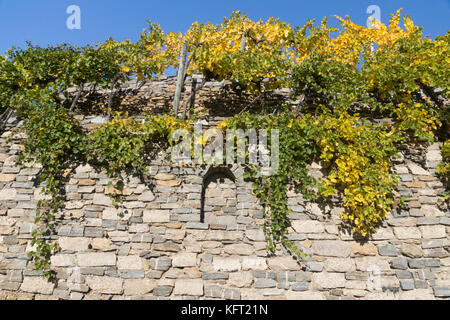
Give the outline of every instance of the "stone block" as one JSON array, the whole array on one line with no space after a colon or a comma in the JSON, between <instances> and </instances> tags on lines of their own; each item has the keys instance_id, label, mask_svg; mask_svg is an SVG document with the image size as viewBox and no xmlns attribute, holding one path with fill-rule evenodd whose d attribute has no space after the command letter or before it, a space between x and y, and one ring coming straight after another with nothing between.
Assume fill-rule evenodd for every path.
<instances>
[{"instance_id":1,"label":"stone block","mask_svg":"<svg viewBox=\"0 0 450 320\"><path fill-rule=\"evenodd\" d=\"M118 256L117 259L117 266L119 270L142 270L143 268L143 259L140 257L135 255L132 255L128 256Z\"/></svg>"},{"instance_id":2,"label":"stone block","mask_svg":"<svg viewBox=\"0 0 450 320\"><path fill-rule=\"evenodd\" d=\"M312 285L320 289L325 289L344 288L346 283L346 281L344 273L329 273L323 272L325 273L316 273L312 275Z\"/></svg>"},{"instance_id":3,"label":"stone block","mask_svg":"<svg viewBox=\"0 0 450 320\"><path fill-rule=\"evenodd\" d=\"M127 295L135 296L144 295L150 293L155 287L156 286L155 281L148 279L128 279L124 281L124 294Z\"/></svg>"},{"instance_id":4,"label":"stone block","mask_svg":"<svg viewBox=\"0 0 450 320\"><path fill-rule=\"evenodd\" d=\"M229 276L228 284L239 288L248 287L253 283L253 276L251 272L233 272L235 273L230 273Z\"/></svg>"},{"instance_id":5,"label":"stone block","mask_svg":"<svg viewBox=\"0 0 450 320\"><path fill-rule=\"evenodd\" d=\"M48 281L46 278L42 277L24 277L23 283L22 284L20 288L22 291L32 293L36 293L48 295L52 294L54 289L54 284Z\"/></svg>"},{"instance_id":6,"label":"stone block","mask_svg":"<svg viewBox=\"0 0 450 320\"><path fill-rule=\"evenodd\" d=\"M314 241L312 246L312 250L315 255L323 256L336 257L348 257L351 253L351 249L348 243L343 241L330 241Z\"/></svg>"},{"instance_id":7,"label":"stone block","mask_svg":"<svg viewBox=\"0 0 450 320\"><path fill-rule=\"evenodd\" d=\"M16 189L6 188L2 190L0 190L0 201L14 201L17 193Z\"/></svg>"},{"instance_id":8,"label":"stone block","mask_svg":"<svg viewBox=\"0 0 450 320\"><path fill-rule=\"evenodd\" d=\"M292 228L298 233L321 233L325 232L324 224L318 221L308 220L296 220L292 222Z\"/></svg>"},{"instance_id":9,"label":"stone block","mask_svg":"<svg viewBox=\"0 0 450 320\"><path fill-rule=\"evenodd\" d=\"M276 281L272 279L263 278L259 278L255 280L253 286L258 289L269 288L274 288L277 286L277 282Z\"/></svg>"},{"instance_id":10,"label":"stone block","mask_svg":"<svg viewBox=\"0 0 450 320\"><path fill-rule=\"evenodd\" d=\"M381 256L385 256L396 257L398 254L397 248L393 245L386 245L384 246L378 246L378 251Z\"/></svg>"},{"instance_id":11,"label":"stone block","mask_svg":"<svg viewBox=\"0 0 450 320\"><path fill-rule=\"evenodd\" d=\"M324 261L325 270L329 272L344 272L355 271L356 269L355 263L352 259L346 258L329 258Z\"/></svg>"},{"instance_id":12,"label":"stone block","mask_svg":"<svg viewBox=\"0 0 450 320\"><path fill-rule=\"evenodd\" d=\"M242 267L240 260L238 258L234 258L214 257L213 260L213 267L214 271L222 271L229 272L240 271Z\"/></svg>"},{"instance_id":13,"label":"stone block","mask_svg":"<svg viewBox=\"0 0 450 320\"><path fill-rule=\"evenodd\" d=\"M144 210L143 217L143 221L147 223L163 223L170 222L170 211L168 210Z\"/></svg>"},{"instance_id":14,"label":"stone block","mask_svg":"<svg viewBox=\"0 0 450 320\"><path fill-rule=\"evenodd\" d=\"M178 267L182 268L187 267L195 267L197 264L197 254L195 253L188 253L182 252L172 256L172 266L174 267Z\"/></svg>"},{"instance_id":15,"label":"stone block","mask_svg":"<svg viewBox=\"0 0 450 320\"><path fill-rule=\"evenodd\" d=\"M419 228L423 238L427 239L431 239L444 238L447 236L445 226L441 225L433 225L429 226L420 226Z\"/></svg>"},{"instance_id":16,"label":"stone block","mask_svg":"<svg viewBox=\"0 0 450 320\"><path fill-rule=\"evenodd\" d=\"M112 200L109 196L102 194L95 193L93 200L93 204L96 205L106 206L111 207L113 206L112 201Z\"/></svg>"},{"instance_id":17,"label":"stone block","mask_svg":"<svg viewBox=\"0 0 450 320\"><path fill-rule=\"evenodd\" d=\"M251 230L247 230L245 233L246 236L249 240L254 241L265 241L265 236L263 230L253 229Z\"/></svg>"},{"instance_id":18,"label":"stone block","mask_svg":"<svg viewBox=\"0 0 450 320\"><path fill-rule=\"evenodd\" d=\"M165 271L169 270L172 265L172 259L168 257L159 257L161 258L151 259L150 261L150 265L152 269L159 271Z\"/></svg>"},{"instance_id":19,"label":"stone block","mask_svg":"<svg viewBox=\"0 0 450 320\"><path fill-rule=\"evenodd\" d=\"M259 257L243 257L242 262L242 270L246 271L249 270L266 270L267 268L267 263L265 258Z\"/></svg>"},{"instance_id":20,"label":"stone block","mask_svg":"<svg viewBox=\"0 0 450 320\"><path fill-rule=\"evenodd\" d=\"M116 264L116 255L113 253L96 252L94 253L81 253L77 254L77 258L78 264L81 267L86 267L109 266L115 266Z\"/></svg>"},{"instance_id":21,"label":"stone block","mask_svg":"<svg viewBox=\"0 0 450 320\"><path fill-rule=\"evenodd\" d=\"M274 271L296 271L301 269L301 268L297 261L290 256L285 256L283 257L271 257L267 259L268 264L270 269Z\"/></svg>"},{"instance_id":22,"label":"stone block","mask_svg":"<svg viewBox=\"0 0 450 320\"><path fill-rule=\"evenodd\" d=\"M412 258L419 258L423 256L423 252L421 248L419 246L411 244L405 243L403 243L401 249L401 253L406 256Z\"/></svg>"},{"instance_id":23,"label":"stone block","mask_svg":"<svg viewBox=\"0 0 450 320\"><path fill-rule=\"evenodd\" d=\"M105 294L123 294L123 280L119 278L110 277L104 276L86 276L85 280L87 285L94 291Z\"/></svg>"},{"instance_id":24,"label":"stone block","mask_svg":"<svg viewBox=\"0 0 450 320\"><path fill-rule=\"evenodd\" d=\"M399 240L417 239L421 239L421 233L418 228L414 227L394 227L394 233Z\"/></svg>"},{"instance_id":25,"label":"stone block","mask_svg":"<svg viewBox=\"0 0 450 320\"><path fill-rule=\"evenodd\" d=\"M177 295L199 296L203 296L204 292L204 289L203 280L199 279L180 279L175 282L174 294Z\"/></svg>"},{"instance_id":26,"label":"stone block","mask_svg":"<svg viewBox=\"0 0 450 320\"><path fill-rule=\"evenodd\" d=\"M377 254L377 248L373 243L367 242L363 244L356 242L353 241L349 243L349 244L353 253L353 254L357 254L369 256L373 256Z\"/></svg>"},{"instance_id":27,"label":"stone block","mask_svg":"<svg viewBox=\"0 0 450 320\"><path fill-rule=\"evenodd\" d=\"M236 244L228 245L224 247L224 251L226 254L233 255L240 255L249 256L253 254L254 252L254 247L246 244L241 244Z\"/></svg>"},{"instance_id":28,"label":"stone block","mask_svg":"<svg viewBox=\"0 0 450 320\"><path fill-rule=\"evenodd\" d=\"M75 255L61 254L57 254L59 255L55 255L51 256L51 265L55 267L68 267L75 266Z\"/></svg>"}]
</instances>

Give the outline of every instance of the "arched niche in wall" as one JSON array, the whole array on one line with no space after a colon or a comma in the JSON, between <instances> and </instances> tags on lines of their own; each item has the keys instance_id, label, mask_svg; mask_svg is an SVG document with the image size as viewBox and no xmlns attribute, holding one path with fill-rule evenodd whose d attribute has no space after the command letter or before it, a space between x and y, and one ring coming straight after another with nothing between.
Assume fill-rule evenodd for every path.
<instances>
[{"instance_id":1,"label":"arched niche in wall","mask_svg":"<svg viewBox=\"0 0 450 320\"><path fill-rule=\"evenodd\" d=\"M232 171L227 166L220 166L216 167L210 167L204 176L203 181L201 197L201 205L200 218L201 222L210 224L211 225L236 225L236 213L237 203L236 178Z\"/></svg>"}]
</instances>

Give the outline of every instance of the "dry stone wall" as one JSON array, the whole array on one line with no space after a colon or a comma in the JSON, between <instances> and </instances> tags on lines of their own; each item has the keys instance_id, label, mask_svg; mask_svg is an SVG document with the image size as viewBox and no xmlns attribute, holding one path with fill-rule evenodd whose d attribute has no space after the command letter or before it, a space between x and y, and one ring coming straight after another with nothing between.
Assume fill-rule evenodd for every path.
<instances>
[{"instance_id":1,"label":"dry stone wall","mask_svg":"<svg viewBox=\"0 0 450 320\"><path fill-rule=\"evenodd\" d=\"M432 144L420 155L404 152L404 157L393 164L393 168L400 177L399 195L408 196L405 207L394 210L374 235L367 241L356 240L341 224L339 203L310 203L294 192L289 193L289 206L292 210L289 237L308 254L306 259L296 260L280 246L274 256L267 254L263 228L263 214L250 184L243 179L243 169L238 166L218 170L204 166L176 165L161 159L148 164L148 169L154 177L154 181L144 182L130 175L125 187L123 205L117 210L108 196L108 180L105 172L98 172L88 165L78 167L67 175L65 208L58 218L57 234L51 237L60 245L60 251L50 259L56 280L49 283L35 267L26 254L32 249L30 244L37 201L43 197L40 193L41 187L35 176L40 172L38 163L23 169L16 164L17 155L22 150L20 124L13 117L0 140L0 299L289 299L448 299L450 295L450 214L448 205L439 194L444 188L433 171L440 160L440 145ZM98 125L99 117L80 117L87 128ZM321 175L319 164L310 168L312 175Z\"/></svg>"}]
</instances>

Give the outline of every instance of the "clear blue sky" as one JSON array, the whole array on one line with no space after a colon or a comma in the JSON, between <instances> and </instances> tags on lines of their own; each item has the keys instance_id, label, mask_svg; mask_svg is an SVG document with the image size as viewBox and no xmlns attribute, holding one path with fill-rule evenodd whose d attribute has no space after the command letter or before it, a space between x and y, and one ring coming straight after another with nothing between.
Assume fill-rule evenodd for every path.
<instances>
[{"instance_id":1,"label":"clear blue sky","mask_svg":"<svg viewBox=\"0 0 450 320\"><path fill-rule=\"evenodd\" d=\"M165 31L186 31L193 21L220 23L223 17L229 15L234 8L246 12L253 20L266 19L270 16L278 17L294 25L303 25L308 18L321 19L325 16L349 14L355 22L365 25L368 15L365 11L369 5L378 5L381 10L381 20L386 23L390 13L394 13L400 7L404 8L403 12L411 15L415 23L423 27L425 33L433 37L445 33L449 30L450 12L450 0L375 0L371 1L359 0L237 0L183 0L128 0L124 1L110 0L0 0L0 53L3 53L13 45L24 46L26 39L43 46L65 42L80 45L106 40L110 35L119 40L126 38L136 40L140 32L146 25L146 20L149 19L160 24ZM66 26L66 21L69 16L66 12L67 7L74 4L81 8L81 30L69 30Z\"/></svg>"}]
</instances>

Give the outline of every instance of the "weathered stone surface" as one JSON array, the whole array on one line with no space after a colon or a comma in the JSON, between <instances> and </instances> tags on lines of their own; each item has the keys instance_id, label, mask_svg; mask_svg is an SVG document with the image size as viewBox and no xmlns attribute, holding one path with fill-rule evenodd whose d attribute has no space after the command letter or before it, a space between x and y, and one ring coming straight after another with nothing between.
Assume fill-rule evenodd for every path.
<instances>
[{"instance_id":1,"label":"weathered stone surface","mask_svg":"<svg viewBox=\"0 0 450 320\"><path fill-rule=\"evenodd\" d=\"M90 240L86 238L78 237L62 237L58 239L58 243L60 247L63 251L76 251L74 252L87 251L89 248Z\"/></svg>"},{"instance_id":2,"label":"weathered stone surface","mask_svg":"<svg viewBox=\"0 0 450 320\"><path fill-rule=\"evenodd\" d=\"M314 272L322 272L324 268L324 267L323 263L317 262L307 262L305 267L307 271Z\"/></svg>"},{"instance_id":3,"label":"weathered stone surface","mask_svg":"<svg viewBox=\"0 0 450 320\"><path fill-rule=\"evenodd\" d=\"M420 226L419 228L423 238L428 239L446 238L446 231L445 226L439 225L435 225L433 226Z\"/></svg>"},{"instance_id":4,"label":"weathered stone surface","mask_svg":"<svg viewBox=\"0 0 450 320\"><path fill-rule=\"evenodd\" d=\"M230 275L235 273L216 272L203 272L202 275L202 279L205 280L228 280Z\"/></svg>"},{"instance_id":5,"label":"weathered stone surface","mask_svg":"<svg viewBox=\"0 0 450 320\"><path fill-rule=\"evenodd\" d=\"M225 289L224 294L224 299L227 300L241 300L241 294L240 290L236 289Z\"/></svg>"},{"instance_id":6,"label":"weathered stone surface","mask_svg":"<svg viewBox=\"0 0 450 320\"><path fill-rule=\"evenodd\" d=\"M253 283L253 277L252 272L234 272L229 274L229 277L228 284L239 288L248 287Z\"/></svg>"},{"instance_id":7,"label":"weathered stone surface","mask_svg":"<svg viewBox=\"0 0 450 320\"><path fill-rule=\"evenodd\" d=\"M52 294L52 293L54 289L54 284L50 282L45 278L41 277L24 277L23 282L20 288L23 292L38 293L48 295Z\"/></svg>"},{"instance_id":8,"label":"weathered stone surface","mask_svg":"<svg viewBox=\"0 0 450 320\"><path fill-rule=\"evenodd\" d=\"M84 234L84 226L76 225L78 224L74 224L72 225L68 225L62 226L58 233L59 236L74 237L82 237Z\"/></svg>"},{"instance_id":9,"label":"weathered stone surface","mask_svg":"<svg viewBox=\"0 0 450 320\"><path fill-rule=\"evenodd\" d=\"M123 294L123 280L119 278L108 277L104 276L103 277L97 276L86 276L86 283L91 289L100 293L107 294Z\"/></svg>"},{"instance_id":10,"label":"weathered stone surface","mask_svg":"<svg viewBox=\"0 0 450 320\"><path fill-rule=\"evenodd\" d=\"M247 237L249 239L253 241L264 241L265 239L264 232L261 230L247 230L245 233L245 234Z\"/></svg>"},{"instance_id":11,"label":"weathered stone surface","mask_svg":"<svg viewBox=\"0 0 450 320\"><path fill-rule=\"evenodd\" d=\"M286 298L289 300L325 300L325 297L323 293L319 292L311 291L299 292L291 291L287 291L286 294Z\"/></svg>"},{"instance_id":12,"label":"weathered stone surface","mask_svg":"<svg viewBox=\"0 0 450 320\"><path fill-rule=\"evenodd\" d=\"M172 265L172 259L168 257L160 257L162 258L152 259L150 261L150 265L152 269L160 271L167 271Z\"/></svg>"},{"instance_id":13,"label":"weathered stone surface","mask_svg":"<svg viewBox=\"0 0 450 320\"><path fill-rule=\"evenodd\" d=\"M152 294L157 297L161 296L165 297L170 296L173 290L173 286L159 286L155 288L154 287Z\"/></svg>"},{"instance_id":14,"label":"weathered stone surface","mask_svg":"<svg viewBox=\"0 0 450 320\"><path fill-rule=\"evenodd\" d=\"M263 288L272 288L276 287L277 283L275 280L269 279L257 278L259 279L256 279L253 286L256 288L260 289Z\"/></svg>"},{"instance_id":15,"label":"weathered stone surface","mask_svg":"<svg viewBox=\"0 0 450 320\"><path fill-rule=\"evenodd\" d=\"M143 279L145 276L145 271L143 270L127 270L125 271L121 271L121 273L120 274L123 279Z\"/></svg>"},{"instance_id":16,"label":"weathered stone surface","mask_svg":"<svg viewBox=\"0 0 450 320\"><path fill-rule=\"evenodd\" d=\"M0 193L0 201L10 201L15 200L15 198L17 193L16 189L4 188L6 189L1 190Z\"/></svg>"},{"instance_id":17,"label":"weathered stone surface","mask_svg":"<svg viewBox=\"0 0 450 320\"><path fill-rule=\"evenodd\" d=\"M22 271L18 270L9 270L7 273L7 280L13 282L17 282L21 283L23 280L23 276ZM5 280L6 282L6 279Z\"/></svg>"},{"instance_id":18,"label":"weathered stone surface","mask_svg":"<svg viewBox=\"0 0 450 320\"><path fill-rule=\"evenodd\" d=\"M59 255L55 255L51 256L51 265L55 267L67 267L74 266L75 264L75 256L73 255L57 254Z\"/></svg>"},{"instance_id":19,"label":"weathered stone surface","mask_svg":"<svg viewBox=\"0 0 450 320\"><path fill-rule=\"evenodd\" d=\"M399 300L434 300L434 295L427 289L417 289L415 290L400 292L399 296Z\"/></svg>"},{"instance_id":20,"label":"weathered stone surface","mask_svg":"<svg viewBox=\"0 0 450 320\"><path fill-rule=\"evenodd\" d=\"M440 265L440 261L436 259L408 259L408 266L412 269L420 269L428 267L439 267Z\"/></svg>"},{"instance_id":21,"label":"weathered stone surface","mask_svg":"<svg viewBox=\"0 0 450 320\"><path fill-rule=\"evenodd\" d=\"M181 248L178 244L171 242L165 242L163 243L156 243L153 245L153 249L158 251L169 252L178 252L182 249Z\"/></svg>"},{"instance_id":22,"label":"weathered stone surface","mask_svg":"<svg viewBox=\"0 0 450 320\"><path fill-rule=\"evenodd\" d=\"M117 259L117 266L119 270L139 270L143 269L143 260L141 257L134 255L135 256L131 255L127 256L118 256Z\"/></svg>"},{"instance_id":23,"label":"weathered stone surface","mask_svg":"<svg viewBox=\"0 0 450 320\"><path fill-rule=\"evenodd\" d=\"M115 221L122 220L129 220L131 215L130 213L125 212L120 212L118 209L114 208L105 208L102 213L103 222L105 222L105 220L111 220Z\"/></svg>"},{"instance_id":24,"label":"weathered stone surface","mask_svg":"<svg viewBox=\"0 0 450 320\"><path fill-rule=\"evenodd\" d=\"M321 256L338 257L346 257L350 256L351 252L351 248L347 242L339 241L314 241L312 246L312 250L314 254Z\"/></svg>"},{"instance_id":25,"label":"weathered stone surface","mask_svg":"<svg viewBox=\"0 0 450 320\"><path fill-rule=\"evenodd\" d=\"M156 284L155 282L149 279L128 279L124 281L124 294L127 295L137 296L142 295L149 293L155 288Z\"/></svg>"},{"instance_id":26,"label":"weathered stone surface","mask_svg":"<svg viewBox=\"0 0 450 320\"><path fill-rule=\"evenodd\" d=\"M268 264L270 269L274 271L284 271L291 270L293 271L302 269L300 267L300 266L296 260L295 260L290 256L285 256L283 257L272 257L267 259Z\"/></svg>"},{"instance_id":27,"label":"weathered stone surface","mask_svg":"<svg viewBox=\"0 0 450 320\"><path fill-rule=\"evenodd\" d=\"M161 223L170 222L170 211L168 210L144 210L143 219L144 222L149 223Z\"/></svg>"},{"instance_id":28,"label":"weathered stone surface","mask_svg":"<svg viewBox=\"0 0 450 320\"><path fill-rule=\"evenodd\" d=\"M109 196L102 194L97 194L97 192L94 196L93 200L93 204L95 205L99 205L111 207L113 206L112 204L112 200Z\"/></svg>"},{"instance_id":29,"label":"weathered stone surface","mask_svg":"<svg viewBox=\"0 0 450 320\"><path fill-rule=\"evenodd\" d=\"M175 282L174 294L177 295L201 296L203 295L204 291L204 287L203 280L199 279L180 279Z\"/></svg>"},{"instance_id":30,"label":"weathered stone surface","mask_svg":"<svg viewBox=\"0 0 450 320\"><path fill-rule=\"evenodd\" d=\"M178 179L176 180L157 180L156 183L161 186L169 187L173 187L180 186L181 182L182 181Z\"/></svg>"},{"instance_id":31,"label":"weathered stone surface","mask_svg":"<svg viewBox=\"0 0 450 320\"><path fill-rule=\"evenodd\" d=\"M209 224L205 223L195 222L189 222L187 223L186 224L186 229L191 229L208 230L209 228Z\"/></svg>"},{"instance_id":32,"label":"weathered stone surface","mask_svg":"<svg viewBox=\"0 0 450 320\"><path fill-rule=\"evenodd\" d=\"M376 230L376 232L372 235L372 239L375 240L389 240L394 239L394 234L392 230L387 228L380 228Z\"/></svg>"},{"instance_id":33,"label":"weathered stone surface","mask_svg":"<svg viewBox=\"0 0 450 320\"><path fill-rule=\"evenodd\" d=\"M292 222L292 227L296 232L301 233L321 233L325 232L324 224L318 221L308 220L296 220Z\"/></svg>"},{"instance_id":34,"label":"weathered stone surface","mask_svg":"<svg viewBox=\"0 0 450 320\"><path fill-rule=\"evenodd\" d=\"M198 240L221 241L239 241L243 239L243 233L238 231L226 231L216 230L213 232L209 232L205 231L206 233L199 237L198 236Z\"/></svg>"},{"instance_id":35,"label":"weathered stone surface","mask_svg":"<svg viewBox=\"0 0 450 320\"><path fill-rule=\"evenodd\" d=\"M357 254L369 256L373 256L377 254L377 247L372 243L367 242L363 244L354 241L349 243L350 246L353 253L353 254Z\"/></svg>"},{"instance_id":36,"label":"weathered stone surface","mask_svg":"<svg viewBox=\"0 0 450 320\"><path fill-rule=\"evenodd\" d=\"M0 182L5 183L11 182L15 180L16 179L16 175L14 174L6 174L0 173Z\"/></svg>"},{"instance_id":37,"label":"weathered stone surface","mask_svg":"<svg viewBox=\"0 0 450 320\"><path fill-rule=\"evenodd\" d=\"M94 238L93 240L92 238L91 244L93 249L103 251L108 251L110 248L111 244L111 240L110 240L106 238Z\"/></svg>"},{"instance_id":38,"label":"weathered stone surface","mask_svg":"<svg viewBox=\"0 0 450 320\"><path fill-rule=\"evenodd\" d=\"M429 172L418 165L412 162L408 162L407 165L409 169L413 175L428 176L432 175Z\"/></svg>"},{"instance_id":39,"label":"weathered stone surface","mask_svg":"<svg viewBox=\"0 0 450 320\"><path fill-rule=\"evenodd\" d=\"M415 227L394 227L394 233L399 240L415 239L419 239L421 238L421 234L419 230Z\"/></svg>"},{"instance_id":40,"label":"weathered stone surface","mask_svg":"<svg viewBox=\"0 0 450 320\"><path fill-rule=\"evenodd\" d=\"M307 291L309 288L309 284L305 282L300 282L292 284L291 289L293 291Z\"/></svg>"},{"instance_id":41,"label":"weathered stone surface","mask_svg":"<svg viewBox=\"0 0 450 320\"><path fill-rule=\"evenodd\" d=\"M233 255L240 255L249 256L253 254L254 253L254 249L253 246L245 244L234 244L232 245L228 245L224 247L224 251L226 254Z\"/></svg>"},{"instance_id":42,"label":"weathered stone surface","mask_svg":"<svg viewBox=\"0 0 450 320\"><path fill-rule=\"evenodd\" d=\"M407 259L400 257L401 258L396 258L392 259L391 264L392 269L395 269L406 270L408 267Z\"/></svg>"},{"instance_id":43,"label":"weathered stone surface","mask_svg":"<svg viewBox=\"0 0 450 320\"><path fill-rule=\"evenodd\" d=\"M193 267L197 265L197 254L195 253L179 253L173 256L172 257L172 266L175 267L179 267L183 268L186 267Z\"/></svg>"},{"instance_id":44,"label":"weathered stone surface","mask_svg":"<svg viewBox=\"0 0 450 320\"><path fill-rule=\"evenodd\" d=\"M15 282L4 281L0 282L0 290L14 291L18 291L21 286L21 284L16 282ZM2 292L0 291L0 299L4 300L6 299L3 295L2 297Z\"/></svg>"},{"instance_id":45,"label":"weathered stone surface","mask_svg":"<svg viewBox=\"0 0 450 320\"><path fill-rule=\"evenodd\" d=\"M78 264L81 267L85 267L108 266L115 266L116 264L116 255L113 253L95 252L97 253L81 253L77 254L77 258Z\"/></svg>"},{"instance_id":46,"label":"weathered stone surface","mask_svg":"<svg viewBox=\"0 0 450 320\"><path fill-rule=\"evenodd\" d=\"M402 270L396 272L396 276L400 279L412 279L413 277L411 272Z\"/></svg>"},{"instance_id":47,"label":"weathered stone surface","mask_svg":"<svg viewBox=\"0 0 450 320\"><path fill-rule=\"evenodd\" d=\"M323 272L325 273L314 273L312 276L312 285L320 289L340 288L344 288L345 286L346 281L344 273L327 273Z\"/></svg>"},{"instance_id":48,"label":"weathered stone surface","mask_svg":"<svg viewBox=\"0 0 450 320\"><path fill-rule=\"evenodd\" d=\"M329 272L342 272L355 271L356 268L355 263L352 259L344 258L329 258L324 261L325 270Z\"/></svg>"},{"instance_id":49,"label":"weathered stone surface","mask_svg":"<svg viewBox=\"0 0 450 320\"><path fill-rule=\"evenodd\" d=\"M445 298L450 297L450 287L447 288L435 287L434 286L433 291L435 296L438 297Z\"/></svg>"},{"instance_id":50,"label":"weathered stone surface","mask_svg":"<svg viewBox=\"0 0 450 320\"><path fill-rule=\"evenodd\" d=\"M145 191L147 192L143 192L138 198L139 201L148 202L150 202L154 200L155 198L155 196L152 191Z\"/></svg>"},{"instance_id":51,"label":"weathered stone surface","mask_svg":"<svg viewBox=\"0 0 450 320\"><path fill-rule=\"evenodd\" d=\"M380 259L379 259L375 257L364 257L362 258L356 258L355 260L356 266L356 270L361 271L370 271L379 270L383 271L391 269L390 268L388 260Z\"/></svg>"},{"instance_id":52,"label":"weathered stone surface","mask_svg":"<svg viewBox=\"0 0 450 320\"><path fill-rule=\"evenodd\" d=\"M396 257L398 254L397 248L395 246L391 245L388 245L384 246L378 246L378 251L381 256L385 256Z\"/></svg>"},{"instance_id":53,"label":"weathered stone surface","mask_svg":"<svg viewBox=\"0 0 450 320\"><path fill-rule=\"evenodd\" d=\"M400 285L401 289L405 291L412 290L413 290L415 286L414 285L414 281L408 280L400 280Z\"/></svg>"},{"instance_id":54,"label":"weathered stone surface","mask_svg":"<svg viewBox=\"0 0 450 320\"><path fill-rule=\"evenodd\" d=\"M418 258L423 256L423 252L421 248L419 246L411 244L405 243L403 243L401 249L401 253L406 256L412 258Z\"/></svg>"},{"instance_id":55,"label":"weathered stone surface","mask_svg":"<svg viewBox=\"0 0 450 320\"><path fill-rule=\"evenodd\" d=\"M214 257L213 260L213 267L214 271L221 271L232 272L241 270L242 266L240 261L238 258L218 257Z\"/></svg>"},{"instance_id":56,"label":"weathered stone surface","mask_svg":"<svg viewBox=\"0 0 450 320\"><path fill-rule=\"evenodd\" d=\"M243 257L242 262L242 270L246 271L247 270L266 270L267 268L267 263L265 258L257 257Z\"/></svg>"},{"instance_id":57,"label":"weathered stone surface","mask_svg":"<svg viewBox=\"0 0 450 320\"><path fill-rule=\"evenodd\" d=\"M224 291L222 287L217 285L205 285L204 288L205 293L205 297L210 298L222 298L223 292Z\"/></svg>"}]
</instances>

